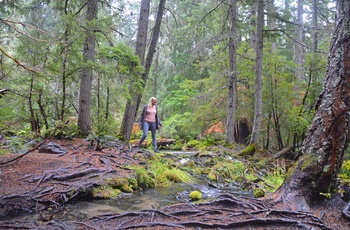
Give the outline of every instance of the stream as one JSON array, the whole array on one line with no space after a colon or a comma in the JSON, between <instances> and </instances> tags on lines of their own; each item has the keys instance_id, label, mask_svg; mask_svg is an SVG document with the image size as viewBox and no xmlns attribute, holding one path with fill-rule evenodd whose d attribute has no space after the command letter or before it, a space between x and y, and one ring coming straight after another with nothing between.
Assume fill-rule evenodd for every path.
<instances>
[{"instance_id":1,"label":"stream","mask_svg":"<svg viewBox=\"0 0 350 230\"><path fill-rule=\"evenodd\" d=\"M159 209L166 206L174 204L190 202L189 195L191 192L196 190L202 192L202 200L204 201L212 199L224 193L231 193L235 195L252 197L253 196L251 192L244 191L240 188L229 184L226 186L221 184L217 186L210 184L210 181L206 177L206 175L192 175L194 182L192 183L177 183L169 187L158 187L135 191L132 193L122 193L117 198L112 199L85 201L75 201L72 203L65 204L65 208L58 210L52 210L44 211L42 215L49 218L51 216L55 219L63 221L79 221L94 216L106 214L117 213L134 212L144 210ZM10 217L5 218L8 220L41 220L40 214L35 212L22 212ZM192 155L196 152L186 152L182 151L176 152L172 151L167 153L174 156L183 154L188 155Z\"/></svg>"},{"instance_id":2,"label":"stream","mask_svg":"<svg viewBox=\"0 0 350 230\"><path fill-rule=\"evenodd\" d=\"M178 183L169 187L151 188L143 191L139 190L132 193L124 193L115 199L86 201L76 201L70 204L66 204L63 210L49 212L44 215L52 215L56 219L63 221L79 221L93 216L114 213L133 212L143 210L149 210L154 208L158 209L173 204L189 202L189 193L196 190L201 192L203 200L209 200L223 193L232 193L236 195L251 196L253 195L251 193L243 191L237 187L232 187L216 188L208 185L208 180L202 175L194 175L195 183L186 184L184 183ZM40 215L37 213L22 213L7 219L8 220L40 220Z\"/></svg>"}]
</instances>

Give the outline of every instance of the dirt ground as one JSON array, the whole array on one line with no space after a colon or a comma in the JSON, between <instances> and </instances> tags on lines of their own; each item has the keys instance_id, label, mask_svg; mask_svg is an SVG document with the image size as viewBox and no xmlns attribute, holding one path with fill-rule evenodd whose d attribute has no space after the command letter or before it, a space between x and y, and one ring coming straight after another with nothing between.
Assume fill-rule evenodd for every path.
<instances>
[{"instance_id":1,"label":"dirt ground","mask_svg":"<svg viewBox=\"0 0 350 230\"><path fill-rule=\"evenodd\" d=\"M124 167L129 164L145 164L135 156L135 151L127 146L120 145L96 151L84 139L75 139L73 140L52 140L67 150L66 154L39 153L37 149L10 163L4 163L19 156L18 154L0 155L0 229L184 229L319 229L350 229L350 221L343 217L341 212L346 207L346 203L336 198L315 205L310 212L297 212L288 210L288 207L280 207L275 204L262 200L244 197L237 197L231 194L225 194L209 202L199 204L187 203L168 206L159 210L155 209L126 213L116 213L99 216L77 222L64 222L55 220L54 216L46 217L36 220L8 220L7 217L23 210L41 212L49 207L56 208L62 208L66 203L82 197L87 200L94 186L102 183L103 179L112 175L129 177L133 172ZM148 154L142 150L140 154Z\"/></svg>"}]
</instances>

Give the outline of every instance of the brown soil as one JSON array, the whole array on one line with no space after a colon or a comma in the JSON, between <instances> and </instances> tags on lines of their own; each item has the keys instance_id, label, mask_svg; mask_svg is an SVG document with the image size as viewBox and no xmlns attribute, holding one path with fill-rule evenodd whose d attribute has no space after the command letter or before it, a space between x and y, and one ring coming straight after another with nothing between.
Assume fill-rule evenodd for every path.
<instances>
[{"instance_id":1,"label":"brown soil","mask_svg":"<svg viewBox=\"0 0 350 230\"><path fill-rule=\"evenodd\" d=\"M55 220L53 216L46 218L42 216L40 220L6 220L10 215L23 210L29 210L41 212L49 207L61 208L68 202L73 202L77 198L91 199L91 192L94 187L103 183L103 179L113 176L124 177L131 176L133 172L123 166L131 164L143 164L144 158L150 154L146 151L140 151L136 153L127 146L120 145L112 148L107 148L97 151L82 139L76 139L69 141L53 141L68 150L66 154L39 153L37 149L11 163L1 164L15 158L19 154L4 155L0 156L0 229L180 229L184 228L189 229L341 229L350 229L350 221L343 217L341 212L345 208L346 203L336 198L323 202L313 207L311 212L302 212L290 211L288 207L279 206L263 200L235 196L231 194L225 194L209 202L195 205L191 203L179 204L166 207L159 210L144 210L136 212L111 214L99 216L77 222L64 222Z\"/></svg>"}]
</instances>

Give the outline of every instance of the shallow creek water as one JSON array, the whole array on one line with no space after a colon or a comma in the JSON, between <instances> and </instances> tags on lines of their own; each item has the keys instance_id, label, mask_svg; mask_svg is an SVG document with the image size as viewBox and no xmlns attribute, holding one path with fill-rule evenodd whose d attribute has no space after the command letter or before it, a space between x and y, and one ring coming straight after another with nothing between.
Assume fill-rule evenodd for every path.
<instances>
[{"instance_id":1,"label":"shallow creek water","mask_svg":"<svg viewBox=\"0 0 350 230\"><path fill-rule=\"evenodd\" d=\"M158 209L173 204L189 202L189 193L196 190L201 192L203 200L209 200L214 198L223 193L232 193L237 195L252 196L251 193L243 191L240 188L230 185L230 187L223 187L222 185L217 187L209 185L209 181L204 175L193 175L195 182L193 183L180 183L164 188L152 188L141 191L135 191L129 194L125 193L115 199L86 201L75 201L74 203L65 205L64 210L57 212L53 211L48 214L53 216L57 219L64 221L77 221L94 216L99 215L114 213L133 212L143 210L150 210L154 208ZM35 213L24 213L19 216L13 217L13 219L41 220L39 214Z\"/></svg>"}]
</instances>

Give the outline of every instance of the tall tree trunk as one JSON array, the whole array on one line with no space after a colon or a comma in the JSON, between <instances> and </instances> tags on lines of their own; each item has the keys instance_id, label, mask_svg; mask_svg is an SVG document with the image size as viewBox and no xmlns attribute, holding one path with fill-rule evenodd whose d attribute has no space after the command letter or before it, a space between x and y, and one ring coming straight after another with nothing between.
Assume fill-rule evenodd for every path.
<instances>
[{"instance_id":1,"label":"tall tree trunk","mask_svg":"<svg viewBox=\"0 0 350 230\"><path fill-rule=\"evenodd\" d=\"M109 104L110 94L110 90L109 86L107 86L106 99L106 106L105 115L105 119L106 121L109 117Z\"/></svg>"},{"instance_id":2,"label":"tall tree trunk","mask_svg":"<svg viewBox=\"0 0 350 230\"><path fill-rule=\"evenodd\" d=\"M136 42L136 53L139 57L141 64L144 65L144 60L147 44L147 35L149 19L150 0L142 0L141 3L140 12ZM118 138L124 141L128 142L130 138L131 132L136 115L139 105L141 97L140 93L136 92L130 92L134 95L132 99L127 101L124 112L123 120L119 131ZM143 88L145 83L144 82L142 86Z\"/></svg>"},{"instance_id":3,"label":"tall tree trunk","mask_svg":"<svg viewBox=\"0 0 350 230\"><path fill-rule=\"evenodd\" d=\"M268 11L267 22L268 26L271 30L275 30L277 29L276 22L276 18L271 15L276 15L275 3L274 0L271 0L267 2L267 13ZM277 51L277 45L275 39L273 39L272 42L271 46L271 50L273 53Z\"/></svg>"},{"instance_id":4,"label":"tall tree trunk","mask_svg":"<svg viewBox=\"0 0 350 230\"><path fill-rule=\"evenodd\" d=\"M256 24L256 16L257 18L256 12L256 8L257 6L254 0L253 2L252 0L250 8L250 27L251 28L249 34L250 37L249 42L251 47L255 49L256 45L256 30L255 32Z\"/></svg>"},{"instance_id":5,"label":"tall tree trunk","mask_svg":"<svg viewBox=\"0 0 350 230\"><path fill-rule=\"evenodd\" d=\"M40 110L40 112L43 118L45 124L45 128L48 129L49 127L49 126L46 113L45 114L45 109L42 103L42 90L40 90L39 93L37 102Z\"/></svg>"},{"instance_id":6,"label":"tall tree trunk","mask_svg":"<svg viewBox=\"0 0 350 230\"><path fill-rule=\"evenodd\" d=\"M61 54L63 56L62 71L62 94L61 111L59 119L62 121L64 120L65 111L66 95L66 89L67 71L67 62L68 48L69 26L67 23L64 35L64 43L65 43L62 51Z\"/></svg>"},{"instance_id":7,"label":"tall tree trunk","mask_svg":"<svg viewBox=\"0 0 350 230\"><path fill-rule=\"evenodd\" d=\"M92 85L93 71L89 65L85 64L90 61L94 61L95 49L95 41L96 37L92 28L88 25L88 31L86 31L86 38L83 49L83 58L85 65L82 70L80 86L79 104L78 125L83 135L89 134L91 127L90 111L91 103L91 95ZM88 24L96 18L98 9L98 0L87 0L87 13L86 20Z\"/></svg>"},{"instance_id":8,"label":"tall tree trunk","mask_svg":"<svg viewBox=\"0 0 350 230\"><path fill-rule=\"evenodd\" d=\"M33 106L34 101L33 103L34 80L34 76L32 73L31 77L30 86L30 93L28 99L30 115L31 131L35 132L39 132L40 131L39 121L40 120L36 119L36 115Z\"/></svg>"},{"instance_id":9,"label":"tall tree trunk","mask_svg":"<svg viewBox=\"0 0 350 230\"><path fill-rule=\"evenodd\" d=\"M297 42L295 45L296 64L297 64L296 72L296 76L299 81L303 81L304 79L304 73L303 62L304 58L303 43L303 14L304 10L303 8L304 0L298 0L298 23L297 38Z\"/></svg>"},{"instance_id":10,"label":"tall tree trunk","mask_svg":"<svg viewBox=\"0 0 350 230\"><path fill-rule=\"evenodd\" d=\"M136 92L133 97L132 102L131 100L127 101L122 123L121 126L118 137L126 142L129 142L132 130L133 125L135 121L135 118L141 101L142 93ZM144 88L147 81L152 62L159 36L162 19L163 14L166 0L161 0L158 7L158 11L155 24L152 35L151 40L146 59L144 63L145 70L142 74L142 79L145 83L141 86ZM141 8L139 26L139 30L143 30L146 28L140 28L140 25L143 25L143 20L147 20L147 26L148 24L148 19L143 14L146 10L142 8L142 3L148 2L148 12L149 10L149 0L142 0L141 4ZM137 53L142 61L141 56L145 54ZM147 36L143 33L139 33L143 36ZM141 47L140 50L141 53Z\"/></svg>"},{"instance_id":11,"label":"tall tree trunk","mask_svg":"<svg viewBox=\"0 0 350 230\"><path fill-rule=\"evenodd\" d=\"M157 90L159 74L159 52L157 52L156 55L155 62L153 70L153 96L156 97L157 97Z\"/></svg>"},{"instance_id":12,"label":"tall tree trunk","mask_svg":"<svg viewBox=\"0 0 350 230\"><path fill-rule=\"evenodd\" d=\"M298 199L298 206L302 207L301 203L303 200L305 205L311 200L320 198L320 193L327 193L332 191L335 187L336 177L341 167L344 155L349 143L350 117L350 2L347 0L338 0L337 16L335 23L333 35L330 47L330 53L328 61L326 77L324 83L323 89L319 96L316 106L316 113L312 123L302 143L299 153L299 159L295 166L286 178L284 183L275 194L282 198L285 203L292 203Z\"/></svg>"},{"instance_id":13,"label":"tall tree trunk","mask_svg":"<svg viewBox=\"0 0 350 230\"><path fill-rule=\"evenodd\" d=\"M312 47L314 51L317 51L318 47L318 31L317 33L318 25L318 9L317 11L318 0L313 0L312 9L312 29L313 27L312 34Z\"/></svg>"},{"instance_id":14,"label":"tall tree trunk","mask_svg":"<svg viewBox=\"0 0 350 230\"><path fill-rule=\"evenodd\" d=\"M262 114L262 69L263 47L263 37L264 15L263 8L264 0L258 0L257 21L257 27L256 54L255 77L255 90L254 99L255 103L254 110L254 120L252 133L251 137L250 144L254 144L258 145L259 138L261 126Z\"/></svg>"},{"instance_id":15,"label":"tall tree trunk","mask_svg":"<svg viewBox=\"0 0 350 230\"><path fill-rule=\"evenodd\" d=\"M237 42L237 23L236 25L237 17L237 5L236 0L231 0L230 11L230 22L231 26L230 31L229 47L230 59L230 69L228 79L228 96L227 117L225 143L229 145L230 144L234 143L235 139L234 137L235 131L235 124L236 120L235 120L237 105L237 81L236 64Z\"/></svg>"}]
</instances>

